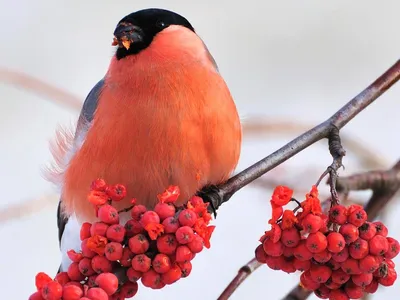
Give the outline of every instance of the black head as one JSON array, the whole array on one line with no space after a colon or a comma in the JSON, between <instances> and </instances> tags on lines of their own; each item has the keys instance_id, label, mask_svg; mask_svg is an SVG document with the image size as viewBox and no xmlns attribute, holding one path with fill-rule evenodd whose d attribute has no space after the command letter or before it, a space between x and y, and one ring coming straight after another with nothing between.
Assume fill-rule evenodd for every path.
<instances>
[{"instance_id":1,"label":"black head","mask_svg":"<svg viewBox=\"0 0 400 300\"><path fill-rule=\"evenodd\" d=\"M136 54L145 49L150 45L154 37L160 32L171 25L178 25L183 26L194 32L196 31L194 29L187 19L176 13L166 10L153 8L138 11L130 14L120 20L114 32L114 38L113 45L118 45L118 48L116 52L116 56L118 60L123 58L129 55Z\"/></svg>"}]
</instances>

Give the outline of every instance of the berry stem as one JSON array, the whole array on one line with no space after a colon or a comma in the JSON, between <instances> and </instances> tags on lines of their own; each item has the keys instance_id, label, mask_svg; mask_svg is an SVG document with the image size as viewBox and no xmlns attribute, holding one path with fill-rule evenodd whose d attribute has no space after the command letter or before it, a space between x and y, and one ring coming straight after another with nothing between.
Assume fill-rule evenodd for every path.
<instances>
[{"instance_id":1,"label":"berry stem","mask_svg":"<svg viewBox=\"0 0 400 300\"><path fill-rule=\"evenodd\" d=\"M126 212L128 212L135 206L133 205L131 206L130 206L126 208L122 209L118 211L118 214Z\"/></svg>"}]
</instances>

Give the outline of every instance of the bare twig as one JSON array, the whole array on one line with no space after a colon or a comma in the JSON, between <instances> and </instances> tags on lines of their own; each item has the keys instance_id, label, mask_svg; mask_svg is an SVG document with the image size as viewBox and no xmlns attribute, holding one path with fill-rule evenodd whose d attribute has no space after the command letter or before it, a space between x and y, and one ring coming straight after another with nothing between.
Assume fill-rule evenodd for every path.
<instances>
[{"instance_id":1,"label":"bare twig","mask_svg":"<svg viewBox=\"0 0 400 300\"><path fill-rule=\"evenodd\" d=\"M339 130L375 100L400 79L400 60L399 60L368 87L345 105L327 120L296 138L284 146L273 153L229 179L227 182L219 186L208 187L199 193L206 201L210 202L214 211L231 198L233 194L257 178L261 176L301 151L323 138L327 138L332 129L336 127Z\"/></svg>"},{"instance_id":2,"label":"bare twig","mask_svg":"<svg viewBox=\"0 0 400 300\"><path fill-rule=\"evenodd\" d=\"M262 265L262 264L258 262L255 258L251 259L247 264L240 268L237 275L236 276L218 298L217 300L224 300L229 299L229 298L236 290L245 279L249 276L258 268Z\"/></svg>"}]
</instances>

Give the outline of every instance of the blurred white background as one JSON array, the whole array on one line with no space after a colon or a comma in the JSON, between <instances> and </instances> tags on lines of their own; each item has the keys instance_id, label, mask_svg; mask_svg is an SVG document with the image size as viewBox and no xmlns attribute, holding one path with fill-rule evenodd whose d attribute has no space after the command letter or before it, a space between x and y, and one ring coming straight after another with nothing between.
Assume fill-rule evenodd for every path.
<instances>
[{"instance_id":1,"label":"blurred white background","mask_svg":"<svg viewBox=\"0 0 400 300\"><path fill-rule=\"evenodd\" d=\"M400 1L349 1L289 1L249 0L245 2L223 1L100 1L0 0L0 68L22 72L76 95L83 101L90 89L105 73L114 50L111 46L112 34L116 23L127 14L146 7L160 7L173 10L188 18L210 49L236 100L240 114L246 123L256 118L263 120L298 121L313 125L327 118L400 58L399 19ZM57 192L41 176L41 169L50 159L48 142L58 124L69 124L77 121L78 111L10 82L10 77L3 72L0 77L1 108L0 113L0 152L1 210L29 201L36 204L29 207L13 209L13 216L0 213L1 228L0 276L2 299L13 300L26 299L34 290L34 276L39 270L55 275L59 264L56 218ZM267 227L270 191L251 186L237 193L231 201L220 209L211 249L196 257L192 273L188 278L160 291L140 289L136 299L216 299L243 264L250 259L261 235ZM379 156L381 168L389 168L400 155L399 129L400 87L398 83L344 129L342 133L362 143ZM298 282L298 274L291 276L262 267L239 288L231 299L279 299ZM269 132L264 135L245 136L241 161L238 170L263 157L296 136L298 131L283 136ZM325 143L320 143L287 162L282 170L290 170L291 177L310 167L322 172L331 160ZM391 236L400 239L400 208L392 204L386 216ZM340 175L347 175L364 169L356 160L357 153L349 150L345 160L346 169ZM400 280L393 287L380 290L373 299L396 299L400 292ZM300 176L305 191L316 181L318 173Z\"/></svg>"}]
</instances>

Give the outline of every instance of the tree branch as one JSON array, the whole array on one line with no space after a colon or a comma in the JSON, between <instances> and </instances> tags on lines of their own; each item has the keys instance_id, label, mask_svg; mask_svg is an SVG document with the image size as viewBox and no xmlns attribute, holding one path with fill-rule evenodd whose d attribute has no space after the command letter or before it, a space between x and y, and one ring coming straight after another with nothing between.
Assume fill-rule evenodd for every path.
<instances>
[{"instance_id":1,"label":"tree branch","mask_svg":"<svg viewBox=\"0 0 400 300\"><path fill-rule=\"evenodd\" d=\"M399 60L369 86L340 109L328 119L315 127L304 133L273 153L229 179L227 182L219 186L214 186L203 189L199 194L205 200L211 203L210 207L216 211L221 205L229 200L233 194L251 182L287 160L296 154L323 138L327 138L334 127L339 130L387 90L400 79L400 60Z\"/></svg>"}]
</instances>

